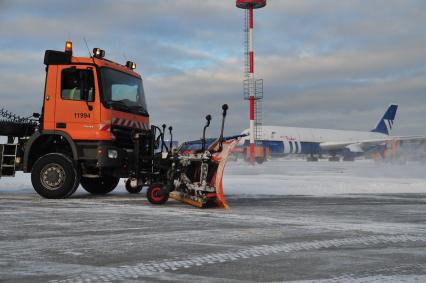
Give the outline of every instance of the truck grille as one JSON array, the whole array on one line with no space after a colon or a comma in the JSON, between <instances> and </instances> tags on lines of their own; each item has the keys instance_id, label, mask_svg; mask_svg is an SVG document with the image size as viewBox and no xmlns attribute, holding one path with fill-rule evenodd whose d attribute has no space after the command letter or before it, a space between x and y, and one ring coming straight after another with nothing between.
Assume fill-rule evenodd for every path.
<instances>
[{"instance_id":1,"label":"truck grille","mask_svg":"<svg viewBox=\"0 0 426 283\"><path fill-rule=\"evenodd\" d=\"M111 131L114 135L116 138L115 142L119 147L128 148L133 148L134 144L132 138L132 134L134 130L134 129L124 127L116 126L111 127Z\"/></svg>"}]
</instances>

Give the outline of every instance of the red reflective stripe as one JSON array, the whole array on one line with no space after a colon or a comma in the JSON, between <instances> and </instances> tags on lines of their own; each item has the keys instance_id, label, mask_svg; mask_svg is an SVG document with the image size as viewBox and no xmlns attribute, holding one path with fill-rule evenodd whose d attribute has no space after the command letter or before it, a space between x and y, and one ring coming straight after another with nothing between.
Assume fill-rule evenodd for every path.
<instances>
[{"instance_id":1,"label":"red reflective stripe","mask_svg":"<svg viewBox=\"0 0 426 283\"><path fill-rule=\"evenodd\" d=\"M143 129L141 130L147 129L145 130L149 129L149 125L144 123L145 122L134 120L130 120L119 118L112 118L112 123L110 124L114 125L132 128ZM108 129L110 126L111 125L108 125Z\"/></svg>"},{"instance_id":2,"label":"red reflective stripe","mask_svg":"<svg viewBox=\"0 0 426 283\"><path fill-rule=\"evenodd\" d=\"M253 28L253 24L254 26L253 21L253 6L250 6L249 13L249 26L252 30Z\"/></svg>"},{"instance_id":3,"label":"red reflective stripe","mask_svg":"<svg viewBox=\"0 0 426 283\"><path fill-rule=\"evenodd\" d=\"M254 73L254 52L250 52L250 73Z\"/></svg>"},{"instance_id":4,"label":"red reflective stripe","mask_svg":"<svg viewBox=\"0 0 426 283\"><path fill-rule=\"evenodd\" d=\"M108 131L110 129L111 125L109 124L104 125L103 128L102 126L100 130L103 131Z\"/></svg>"},{"instance_id":5,"label":"red reflective stripe","mask_svg":"<svg viewBox=\"0 0 426 283\"><path fill-rule=\"evenodd\" d=\"M254 120L255 117L254 112L255 104L254 106L255 100L254 102L254 97L250 97L250 120Z\"/></svg>"}]
</instances>

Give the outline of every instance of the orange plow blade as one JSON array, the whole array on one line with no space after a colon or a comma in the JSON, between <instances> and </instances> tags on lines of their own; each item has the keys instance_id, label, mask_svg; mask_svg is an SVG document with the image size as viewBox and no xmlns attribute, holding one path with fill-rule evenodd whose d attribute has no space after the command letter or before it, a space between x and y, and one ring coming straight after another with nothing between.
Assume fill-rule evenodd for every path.
<instances>
[{"instance_id":1,"label":"orange plow blade","mask_svg":"<svg viewBox=\"0 0 426 283\"><path fill-rule=\"evenodd\" d=\"M174 191L170 192L170 198L174 199L199 208L218 207L227 209L229 206L224 195L223 182L223 176L225 167L233 148L238 144L239 139L233 138L228 140L223 141L221 147L219 142L213 143L209 149L203 153L195 153L190 151L186 151L179 156L180 164L185 164L180 167L180 175L176 178L174 183L175 187Z\"/></svg>"},{"instance_id":2,"label":"orange plow blade","mask_svg":"<svg viewBox=\"0 0 426 283\"><path fill-rule=\"evenodd\" d=\"M213 155L213 160L218 163L218 168L214 180L214 186L216 190L216 200L217 206L223 208L228 209L229 207L224 194L223 185L223 178L224 170L230 155L232 154L232 149L237 145L239 140L232 140L223 143L223 148L222 152Z\"/></svg>"}]
</instances>

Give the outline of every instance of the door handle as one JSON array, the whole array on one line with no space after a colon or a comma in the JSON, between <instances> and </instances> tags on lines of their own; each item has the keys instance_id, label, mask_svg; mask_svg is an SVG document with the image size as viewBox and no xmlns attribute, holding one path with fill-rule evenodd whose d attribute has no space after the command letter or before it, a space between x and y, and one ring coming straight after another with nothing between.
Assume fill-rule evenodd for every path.
<instances>
[{"instance_id":1,"label":"door handle","mask_svg":"<svg viewBox=\"0 0 426 283\"><path fill-rule=\"evenodd\" d=\"M67 126L67 124L65 123L57 123L56 126L56 128L65 129Z\"/></svg>"}]
</instances>

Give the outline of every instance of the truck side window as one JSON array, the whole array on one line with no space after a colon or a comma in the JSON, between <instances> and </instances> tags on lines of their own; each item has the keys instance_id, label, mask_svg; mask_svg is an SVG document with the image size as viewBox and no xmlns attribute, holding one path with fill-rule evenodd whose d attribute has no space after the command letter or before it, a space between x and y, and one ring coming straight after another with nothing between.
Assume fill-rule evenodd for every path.
<instances>
[{"instance_id":1,"label":"truck side window","mask_svg":"<svg viewBox=\"0 0 426 283\"><path fill-rule=\"evenodd\" d=\"M94 92L94 83L93 72L90 70L84 70L73 68L70 68L62 70L61 83L61 95L62 99L66 100L85 101L93 102L95 97ZM87 93L87 98L84 97L84 93ZM86 92L82 91L82 89L87 91Z\"/></svg>"}]
</instances>

